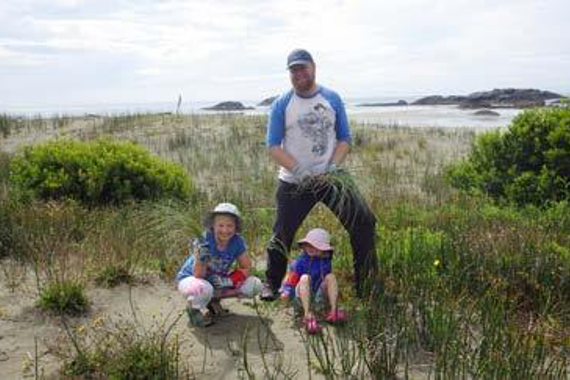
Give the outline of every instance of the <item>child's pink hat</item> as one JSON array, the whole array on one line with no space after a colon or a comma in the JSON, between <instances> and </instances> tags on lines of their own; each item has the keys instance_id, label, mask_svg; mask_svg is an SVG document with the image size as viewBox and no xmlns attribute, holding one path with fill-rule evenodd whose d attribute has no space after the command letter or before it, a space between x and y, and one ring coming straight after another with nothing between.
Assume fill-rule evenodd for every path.
<instances>
[{"instance_id":1,"label":"child's pink hat","mask_svg":"<svg viewBox=\"0 0 570 380\"><path fill-rule=\"evenodd\" d=\"M318 249L322 251L332 251L334 250L330 243L330 234L325 230L321 228L316 228L311 230L307 233L305 237L297 242L299 244L307 243Z\"/></svg>"}]
</instances>

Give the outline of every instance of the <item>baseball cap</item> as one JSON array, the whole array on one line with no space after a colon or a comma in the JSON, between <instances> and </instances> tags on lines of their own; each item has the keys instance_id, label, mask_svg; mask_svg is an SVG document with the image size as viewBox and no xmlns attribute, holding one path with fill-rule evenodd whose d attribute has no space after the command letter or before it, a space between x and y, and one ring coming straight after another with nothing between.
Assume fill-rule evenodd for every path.
<instances>
[{"instance_id":1,"label":"baseball cap","mask_svg":"<svg viewBox=\"0 0 570 380\"><path fill-rule=\"evenodd\" d=\"M309 63L314 63L314 61L311 55L307 50L301 49L295 49L288 55L287 60L287 67L288 69L292 67L294 65L305 65Z\"/></svg>"}]
</instances>

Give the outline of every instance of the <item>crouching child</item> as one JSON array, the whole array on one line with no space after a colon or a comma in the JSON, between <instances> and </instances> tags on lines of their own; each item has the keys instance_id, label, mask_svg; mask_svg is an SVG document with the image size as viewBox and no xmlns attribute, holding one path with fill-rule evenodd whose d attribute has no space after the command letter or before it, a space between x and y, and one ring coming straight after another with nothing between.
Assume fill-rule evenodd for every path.
<instances>
[{"instance_id":1,"label":"crouching child","mask_svg":"<svg viewBox=\"0 0 570 380\"><path fill-rule=\"evenodd\" d=\"M252 261L246 250L246 243L240 234L241 220L238 208L230 203L219 203L205 218L205 223L206 230L201 238L192 240L190 244L190 253L177 275L178 290L187 301L187 311L191 326L204 327L210 326L214 322L214 318L229 313L221 304L221 300L225 298L234 297L252 298L259 294L262 284L259 278L251 275ZM235 262L238 266L233 269Z\"/></svg>"}]
</instances>

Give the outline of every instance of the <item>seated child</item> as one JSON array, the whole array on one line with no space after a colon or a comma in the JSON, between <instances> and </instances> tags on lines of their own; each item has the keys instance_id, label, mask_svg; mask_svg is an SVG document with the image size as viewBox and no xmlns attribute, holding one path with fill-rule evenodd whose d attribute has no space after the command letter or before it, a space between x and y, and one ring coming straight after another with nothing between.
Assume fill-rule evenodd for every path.
<instances>
[{"instance_id":1,"label":"seated child","mask_svg":"<svg viewBox=\"0 0 570 380\"><path fill-rule=\"evenodd\" d=\"M212 316L219 315L228 311L221 307L220 298L239 297L253 298L258 294L261 288L261 282L257 277L249 275L252 265L251 257L246 253L246 244L240 234L241 220L239 212L236 206L230 203L220 203L207 216L205 220L206 231L202 237L192 242L190 249L190 254L177 275L178 289L188 302L187 311L192 326L205 327L213 323ZM235 261L238 265L237 269L230 271Z\"/></svg>"},{"instance_id":2,"label":"seated child","mask_svg":"<svg viewBox=\"0 0 570 380\"><path fill-rule=\"evenodd\" d=\"M348 318L344 311L337 308L338 290L336 278L332 271L332 257L333 249L330 244L330 234L325 230L318 227L309 231L305 237L298 242L302 252L298 258L292 262L282 284L280 291L282 300L300 299L304 314L302 322L309 334L318 334L322 329L311 309L311 300L317 302L328 301L330 310L326 317L326 321L333 324L343 322Z\"/></svg>"}]
</instances>

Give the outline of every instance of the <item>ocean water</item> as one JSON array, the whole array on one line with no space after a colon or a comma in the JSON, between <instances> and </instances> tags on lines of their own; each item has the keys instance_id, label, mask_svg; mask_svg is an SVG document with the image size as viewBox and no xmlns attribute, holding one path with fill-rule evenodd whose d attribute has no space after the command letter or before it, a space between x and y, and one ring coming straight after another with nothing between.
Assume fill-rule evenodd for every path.
<instances>
[{"instance_id":1,"label":"ocean water","mask_svg":"<svg viewBox=\"0 0 570 380\"><path fill-rule=\"evenodd\" d=\"M492 110L499 114L499 116L487 116L475 115L476 110L467 110L451 105L425 106L400 106L378 107L360 107L347 105L347 112L351 120L361 123L372 124L406 126L451 128L460 127L471 127L481 129L486 129L509 126L514 117L523 110L509 108Z\"/></svg>"},{"instance_id":2,"label":"ocean water","mask_svg":"<svg viewBox=\"0 0 570 380\"><path fill-rule=\"evenodd\" d=\"M366 124L423 127L472 127L481 129L503 127L508 126L514 117L522 111L518 109L494 109L500 116L483 116L475 115L475 110L466 110L453 106L446 105L440 106L394 106L364 107L359 105L363 103L382 103L395 102L401 99L410 102L420 97L407 96L405 97L386 97L351 99L345 99L347 113L351 121ZM136 113L159 112L176 112L177 102L134 103L100 104L92 104L68 106L26 107L0 107L0 113L5 113L16 116L37 117L48 117L59 115L79 116L86 115L110 115ZM210 114L215 112L201 109L216 104L216 102L185 102L181 103L180 112L185 114L194 113ZM269 113L269 107L256 107L257 102L249 101L241 101L246 106L255 107L253 110L241 111L240 113L256 115Z\"/></svg>"}]
</instances>

